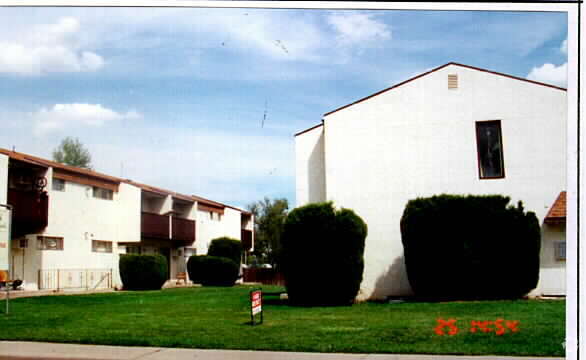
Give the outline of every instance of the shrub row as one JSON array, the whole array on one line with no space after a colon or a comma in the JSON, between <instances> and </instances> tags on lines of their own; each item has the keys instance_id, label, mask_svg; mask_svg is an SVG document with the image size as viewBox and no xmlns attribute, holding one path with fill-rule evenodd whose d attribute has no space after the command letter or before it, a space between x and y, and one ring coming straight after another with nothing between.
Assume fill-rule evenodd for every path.
<instances>
[{"instance_id":1,"label":"shrub row","mask_svg":"<svg viewBox=\"0 0 586 360\"><path fill-rule=\"evenodd\" d=\"M221 237L211 241L208 251L208 255L193 256L189 258L187 265L187 269L190 279L195 283L199 283L205 286L233 286L239 275L239 268L242 250L242 246L240 241L226 237Z\"/></svg>"},{"instance_id":2,"label":"shrub row","mask_svg":"<svg viewBox=\"0 0 586 360\"><path fill-rule=\"evenodd\" d=\"M119 264L120 276L125 290L154 290L161 289L168 277L168 266L166 258L161 255L135 255L127 254L120 256Z\"/></svg>"},{"instance_id":3,"label":"shrub row","mask_svg":"<svg viewBox=\"0 0 586 360\"><path fill-rule=\"evenodd\" d=\"M188 261L187 266L190 279L195 283L199 283L205 286L233 286L238 277L239 269L239 265L229 258L205 255L198 256L191 256Z\"/></svg>"}]
</instances>

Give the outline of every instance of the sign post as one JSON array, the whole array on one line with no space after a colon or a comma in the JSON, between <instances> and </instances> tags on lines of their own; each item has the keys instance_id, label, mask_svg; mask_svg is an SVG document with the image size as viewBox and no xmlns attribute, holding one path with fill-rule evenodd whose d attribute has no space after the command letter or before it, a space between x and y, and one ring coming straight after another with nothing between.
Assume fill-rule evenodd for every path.
<instances>
[{"instance_id":1,"label":"sign post","mask_svg":"<svg viewBox=\"0 0 586 360\"><path fill-rule=\"evenodd\" d=\"M256 289L258 290L254 290L250 291L251 311L251 325L263 324L262 298L262 289ZM257 315L260 314L260 322L255 322L255 316Z\"/></svg>"},{"instance_id":2,"label":"sign post","mask_svg":"<svg viewBox=\"0 0 586 360\"><path fill-rule=\"evenodd\" d=\"M11 246L10 242L11 236L11 217L12 207L9 205L0 204L0 282L4 283L6 290L6 314L9 314L9 296L10 270L10 250Z\"/></svg>"}]
</instances>

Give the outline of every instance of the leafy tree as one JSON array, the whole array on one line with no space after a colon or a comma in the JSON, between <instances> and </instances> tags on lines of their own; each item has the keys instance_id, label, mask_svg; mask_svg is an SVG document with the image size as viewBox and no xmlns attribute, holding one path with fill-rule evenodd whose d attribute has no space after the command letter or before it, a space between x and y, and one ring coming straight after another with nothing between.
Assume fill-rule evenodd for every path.
<instances>
[{"instance_id":1,"label":"leafy tree","mask_svg":"<svg viewBox=\"0 0 586 360\"><path fill-rule=\"evenodd\" d=\"M82 168L91 169L91 156L89 152L77 138L67 137L61 141L59 146L53 151L52 155L54 161L68 165Z\"/></svg>"},{"instance_id":2,"label":"leafy tree","mask_svg":"<svg viewBox=\"0 0 586 360\"><path fill-rule=\"evenodd\" d=\"M254 253L259 263L268 263L274 266L278 264L281 250L281 237L283 230L284 223L288 213L288 201L284 198L272 200L266 197L262 200L248 205L247 208L254 216L255 222L255 236Z\"/></svg>"}]
</instances>

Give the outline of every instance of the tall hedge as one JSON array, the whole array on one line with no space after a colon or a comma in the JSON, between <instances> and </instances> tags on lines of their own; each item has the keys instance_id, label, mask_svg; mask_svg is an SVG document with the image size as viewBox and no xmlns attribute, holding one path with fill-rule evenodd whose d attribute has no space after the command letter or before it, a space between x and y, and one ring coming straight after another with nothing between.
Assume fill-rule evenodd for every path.
<instances>
[{"instance_id":1,"label":"tall hedge","mask_svg":"<svg viewBox=\"0 0 586 360\"><path fill-rule=\"evenodd\" d=\"M125 290L156 290L160 289L168 278L168 266L166 258L161 255L136 255L128 254L120 256L119 264L120 276Z\"/></svg>"},{"instance_id":2,"label":"tall hedge","mask_svg":"<svg viewBox=\"0 0 586 360\"><path fill-rule=\"evenodd\" d=\"M363 252L365 239L367 234L367 227L363 220L351 210L347 209L336 210L331 202L311 204L295 209L287 216L282 237L282 259L281 264L290 303L298 305L347 305L353 302L360 288L364 266Z\"/></svg>"},{"instance_id":3,"label":"tall hedge","mask_svg":"<svg viewBox=\"0 0 586 360\"><path fill-rule=\"evenodd\" d=\"M240 264L241 260L242 249L242 245L241 241L227 237L221 237L219 238L213 239L210 243L207 254L210 256L225 257L230 259L236 263L236 264Z\"/></svg>"},{"instance_id":4,"label":"tall hedge","mask_svg":"<svg viewBox=\"0 0 586 360\"><path fill-rule=\"evenodd\" d=\"M190 279L195 283L199 283L205 286L233 286L238 277L239 269L239 265L230 259L225 257L221 257L204 255L192 256L188 259L187 268Z\"/></svg>"},{"instance_id":5,"label":"tall hedge","mask_svg":"<svg viewBox=\"0 0 586 360\"><path fill-rule=\"evenodd\" d=\"M509 204L510 198L498 195L478 196L439 195L427 198L420 198L407 202L401 221L401 231L408 279L416 295L425 297L454 299L509 298L521 297L536 287L539 275L539 256L541 239L539 223L534 212L525 212L521 201L515 206Z\"/></svg>"}]
</instances>

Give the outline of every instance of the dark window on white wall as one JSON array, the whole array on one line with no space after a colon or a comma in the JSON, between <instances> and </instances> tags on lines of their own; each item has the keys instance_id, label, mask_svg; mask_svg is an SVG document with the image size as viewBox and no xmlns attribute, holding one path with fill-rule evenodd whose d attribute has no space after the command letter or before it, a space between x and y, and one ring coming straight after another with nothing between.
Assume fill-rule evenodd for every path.
<instances>
[{"instance_id":1,"label":"dark window on white wall","mask_svg":"<svg viewBox=\"0 0 586 360\"><path fill-rule=\"evenodd\" d=\"M96 240L92 240L92 251L94 252L107 253L112 253L112 242L108 241Z\"/></svg>"},{"instance_id":2,"label":"dark window on white wall","mask_svg":"<svg viewBox=\"0 0 586 360\"><path fill-rule=\"evenodd\" d=\"M93 197L102 199L111 200L113 199L113 191L108 189L93 186Z\"/></svg>"},{"instance_id":3,"label":"dark window on white wall","mask_svg":"<svg viewBox=\"0 0 586 360\"><path fill-rule=\"evenodd\" d=\"M65 180L53 178L52 183L52 190L57 191L65 191Z\"/></svg>"},{"instance_id":4,"label":"dark window on white wall","mask_svg":"<svg viewBox=\"0 0 586 360\"><path fill-rule=\"evenodd\" d=\"M38 249L41 250L63 250L63 238L59 237L39 236L37 236L37 241Z\"/></svg>"},{"instance_id":5,"label":"dark window on white wall","mask_svg":"<svg viewBox=\"0 0 586 360\"><path fill-rule=\"evenodd\" d=\"M566 259L566 242L564 241L559 241L555 243L555 256L556 260L561 261L565 261Z\"/></svg>"},{"instance_id":6,"label":"dark window on white wall","mask_svg":"<svg viewBox=\"0 0 586 360\"><path fill-rule=\"evenodd\" d=\"M476 128L477 146L478 158L479 176L481 179L502 178L505 176L504 169L504 163L500 120L488 121L476 122Z\"/></svg>"},{"instance_id":7,"label":"dark window on white wall","mask_svg":"<svg viewBox=\"0 0 586 360\"><path fill-rule=\"evenodd\" d=\"M141 253L141 247L139 246L126 246L126 254L133 254L140 255Z\"/></svg>"}]
</instances>

